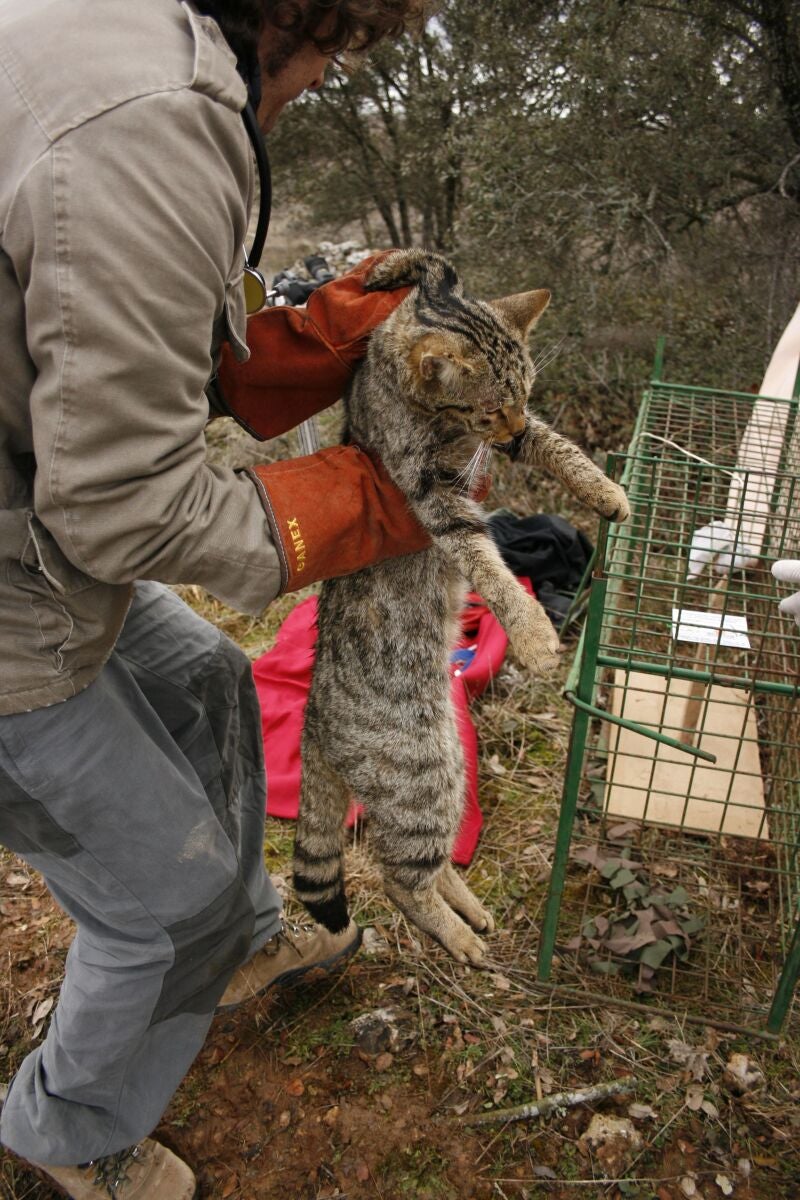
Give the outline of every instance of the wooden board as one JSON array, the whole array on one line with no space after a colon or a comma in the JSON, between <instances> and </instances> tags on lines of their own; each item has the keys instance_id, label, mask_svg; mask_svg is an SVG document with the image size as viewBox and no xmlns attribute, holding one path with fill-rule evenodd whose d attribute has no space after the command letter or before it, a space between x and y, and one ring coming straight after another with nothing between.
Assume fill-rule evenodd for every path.
<instances>
[{"instance_id":1,"label":"wooden board","mask_svg":"<svg viewBox=\"0 0 800 1200\"><path fill-rule=\"evenodd\" d=\"M717 756L716 765L700 760L622 727L611 724L607 765L606 811L611 815L694 830L768 839L755 712L744 690L712 685L700 715L701 731L697 746ZM616 671L611 697L611 712L678 739L685 715L690 681L669 679L669 694L665 697L666 679L639 672Z\"/></svg>"}]
</instances>

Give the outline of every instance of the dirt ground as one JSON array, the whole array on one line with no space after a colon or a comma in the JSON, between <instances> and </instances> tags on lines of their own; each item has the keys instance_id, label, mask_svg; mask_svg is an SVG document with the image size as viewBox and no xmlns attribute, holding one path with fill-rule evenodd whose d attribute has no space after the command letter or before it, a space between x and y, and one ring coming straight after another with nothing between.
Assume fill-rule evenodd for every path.
<instances>
[{"instance_id":1,"label":"dirt ground","mask_svg":"<svg viewBox=\"0 0 800 1200\"><path fill-rule=\"evenodd\" d=\"M539 931L550 872L572 713L560 694L564 682L530 680L511 661L472 707L479 740L479 786L485 825L467 880L498 920L485 972L461 967L408 926L383 896L366 829L356 831L346 864L352 911L366 931L364 947L342 974L216 1020L202 1052L164 1115L156 1135L192 1163L206 1200L540 1200L692 1200L798 1200L800 1196L800 1046L797 1012L777 1042L703 1025L720 1014L696 1005L693 1019L665 1014L658 986L641 1011L584 998L583 991L610 995L612 984L589 972L569 977L577 996L542 988L535 977ZM46 1033L73 930L33 872L13 856L0 851L0 1084L9 1080L24 1056ZM185 598L256 657L271 645L278 625L303 594L280 599L262 624L239 616L191 587ZM596 1103L560 1108L550 1116L514 1121L502 1115L510 1107L630 1076L635 1090ZM559 511L564 498L531 472L513 482L500 466L491 498L520 512ZM56 1194L9 1154L0 1155L1 1200L52 1200ZM265 844L266 863L282 888L291 855L292 824L269 819ZM242 453L234 433L216 422L221 461ZM367 1033L352 1022L375 1013ZM719 981L736 999L737 979ZM741 1082L729 1074L732 1061L741 1068ZM573 901L572 881L564 894L567 909ZM289 916L301 917L288 894Z\"/></svg>"},{"instance_id":2,"label":"dirt ground","mask_svg":"<svg viewBox=\"0 0 800 1200\"><path fill-rule=\"evenodd\" d=\"M487 822L469 881L499 917L488 971L457 967L438 949L420 939L384 901L364 830L355 835L348 870L355 915L369 929L364 947L343 973L265 1004L257 1001L214 1023L206 1044L156 1133L193 1165L206 1198L229 1200L404 1200L481 1200L485 1198L592 1198L792 1200L800 1195L800 1045L791 1037L775 1043L720 1032L696 1023L575 1000L538 988L533 978L538 922L545 891L568 721L554 685L522 683L512 667L475 708L481 739L481 797ZM0 860L0 961L0 1078L9 1078L22 1057L45 1034L72 931L35 874L7 853ZM631 1075L636 1092L532 1120L475 1126L468 1123L480 1114ZM0 1195L6 1200L50 1200L56 1194L8 1154L0 1160ZM269 820L264 854L273 873L285 870L291 847L291 824ZM741 1093L725 1082L725 1068L735 1052L746 1056L752 1081ZM610 1140L593 1143L589 1126L596 1111L617 1122ZM355 1018L377 1012L371 1031L359 1033Z\"/></svg>"}]
</instances>

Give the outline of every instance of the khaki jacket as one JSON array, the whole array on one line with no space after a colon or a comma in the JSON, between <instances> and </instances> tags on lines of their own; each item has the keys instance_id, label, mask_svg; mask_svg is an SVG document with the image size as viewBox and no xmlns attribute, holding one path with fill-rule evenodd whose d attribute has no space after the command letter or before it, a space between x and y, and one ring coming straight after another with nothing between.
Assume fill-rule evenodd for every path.
<instances>
[{"instance_id":1,"label":"khaki jacket","mask_svg":"<svg viewBox=\"0 0 800 1200\"><path fill-rule=\"evenodd\" d=\"M204 426L209 415L205 392L220 341L227 337L240 357L246 358L242 249L254 182L249 145L240 115L246 96L231 53L215 23L174 0L0 0L0 679L0 715L24 711L65 700L93 680L114 646L136 578L198 584L241 611L257 615L280 589L279 563L259 497L249 477L205 463Z\"/></svg>"}]
</instances>

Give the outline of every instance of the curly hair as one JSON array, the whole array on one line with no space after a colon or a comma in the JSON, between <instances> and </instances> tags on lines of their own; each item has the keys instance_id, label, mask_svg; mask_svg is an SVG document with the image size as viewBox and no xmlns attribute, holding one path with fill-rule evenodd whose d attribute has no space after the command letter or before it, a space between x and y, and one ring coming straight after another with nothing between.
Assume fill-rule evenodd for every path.
<instances>
[{"instance_id":1,"label":"curly hair","mask_svg":"<svg viewBox=\"0 0 800 1200\"><path fill-rule=\"evenodd\" d=\"M386 37L397 37L406 31L420 26L425 16L426 0L197 0L196 7L216 20L237 57L246 62L252 60L258 39L265 26L272 25L280 34L280 52L274 61L276 70L304 41L311 41L322 53L332 55L344 52L362 53Z\"/></svg>"}]
</instances>

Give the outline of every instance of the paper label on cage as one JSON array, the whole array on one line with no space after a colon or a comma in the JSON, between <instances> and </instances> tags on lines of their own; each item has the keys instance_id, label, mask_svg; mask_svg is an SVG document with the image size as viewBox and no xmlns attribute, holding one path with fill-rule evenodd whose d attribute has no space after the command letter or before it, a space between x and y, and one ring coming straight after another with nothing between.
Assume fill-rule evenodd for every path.
<instances>
[{"instance_id":1,"label":"paper label on cage","mask_svg":"<svg viewBox=\"0 0 800 1200\"><path fill-rule=\"evenodd\" d=\"M746 616L699 610L685 610L672 608L672 635L676 640L749 649L751 645L747 632L747 621Z\"/></svg>"}]
</instances>

